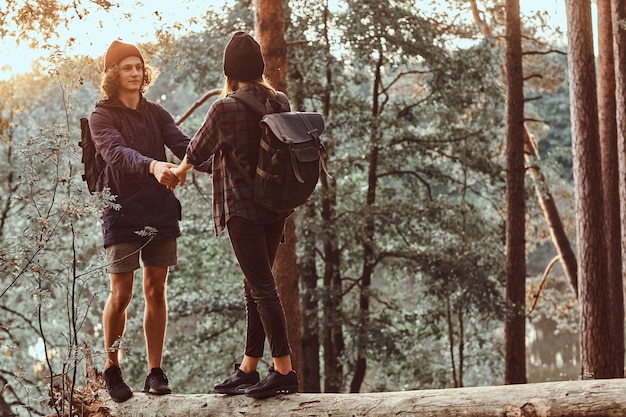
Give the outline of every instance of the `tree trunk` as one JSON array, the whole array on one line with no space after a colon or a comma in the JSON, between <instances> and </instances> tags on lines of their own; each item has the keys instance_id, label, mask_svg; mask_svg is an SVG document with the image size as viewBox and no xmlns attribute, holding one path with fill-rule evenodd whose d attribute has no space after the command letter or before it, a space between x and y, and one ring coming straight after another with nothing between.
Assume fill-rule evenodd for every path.
<instances>
[{"instance_id":1,"label":"tree trunk","mask_svg":"<svg viewBox=\"0 0 626 417\"><path fill-rule=\"evenodd\" d=\"M304 252L301 263L302 292L301 299L302 321L302 354L303 362L302 385L302 392L321 392L320 377L320 362L319 358L320 348L320 324L318 306L319 301L317 284L318 276L316 265L316 251L317 238L316 233L310 228L305 226L301 233L301 237L303 242ZM306 206L305 218L310 219L315 219L316 204L311 203Z\"/></svg>"},{"instance_id":2,"label":"tree trunk","mask_svg":"<svg viewBox=\"0 0 626 417\"><path fill-rule=\"evenodd\" d=\"M611 0L612 22L614 61L616 87L615 91L616 101L616 122L619 174L619 198L622 203L620 209L620 219L622 225L626 224L626 185L626 70L626 31L620 24L626 20L626 0ZM626 269L626 227L621 227L621 244L622 274Z\"/></svg>"},{"instance_id":3,"label":"tree trunk","mask_svg":"<svg viewBox=\"0 0 626 417\"><path fill-rule=\"evenodd\" d=\"M319 275L317 269L317 246L319 237L315 227L310 227L310 223L316 220L316 215L319 205L312 202L304 207L300 211L303 215L299 222L301 243L303 254L298 260L301 281L300 308L302 319L301 325L302 331L301 343L302 355L301 392L321 392L320 377L320 335L319 290L318 285ZM291 78L292 82L290 89L290 102L292 109L298 110L303 108L304 98L302 76L296 72Z\"/></svg>"},{"instance_id":4,"label":"tree trunk","mask_svg":"<svg viewBox=\"0 0 626 417\"><path fill-rule=\"evenodd\" d=\"M578 295L577 269L577 261L569 240L564 230L557 207L545 184L545 178L543 174L539 173L536 166L531 166L530 172L535 182L538 197L549 227L554 246L559 254L564 272L576 296ZM470 5L474 18L474 22L480 29L482 34L486 36L492 36L490 28L481 17L481 13L475 0L470 0ZM527 155L531 155L537 158L539 157L536 146L528 129L524 125L524 135L526 146L525 151ZM495 44L499 44L498 39Z\"/></svg>"},{"instance_id":5,"label":"tree trunk","mask_svg":"<svg viewBox=\"0 0 626 417\"><path fill-rule=\"evenodd\" d=\"M285 243L280 245L275 261L273 270L286 315L293 365L300 379L302 374L302 362L301 321L299 305L299 273L297 265L296 248L296 238L294 214L287 219L284 233ZM284 37L284 25L282 0L255 0L255 36L261 45L266 65L265 74L275 88L286 93L286 53L287 49Z\"/></svg>"},{"instance_id":6,"label":"tree trunk","mask_svg":"<svg viewBox=\"0 0 626 417\"><path fill-rule=\"evenodd\" d=\"M0 416L11 416L13 415L13 411L10 404L7 402L3 395L0 395ZM3 387L7 387L8 386L8 382L4 377L0 376L0 383Z\"/></svg>"},{"instance_id":7,"label":"tree trunk","mask_svg":"<svg viewBox=\"0 0 626 417\"><path fill-rule=\"evenodd\" d=\"M524 417L620 417L626 415L626 379L612 379L599 381L570 381L500 386L354 394L294 394L260 401L242 396L227 396L212 394L187 395L179 394L160 396L138 393L125 403L114 403L102 389L95 396L97 400L81 408L83 417L154 417L166 415L170 417L224 417L237 415L249 417L272 416L311 417L404 416Z\"/></svg>"},{"instance_id":8,"label":"tree trunk","mask_svg":"<svg viewBox=\"0 0 626 417\"><path fill-rule=\"evenodd\" d=\"M353 378L350 385L350 393L359 392L367 371L367 349L370 314L370 298L371 282L374 266L375 210L377 183L378 156L380 149L380 139L376 121L379 117L379 87L381 83L382 71L384 60L384 48L378 48L378 59L375 70L372 97L372 127L369 140L368 173L367 191L364 218L365 223L364 234L361 241L363 252L363 264L359 288L359 307L358 326L356 338L357 358Z\"/></svg>"},{"instance_id":9,"label":"tree trunk","mask_svg":"<svg viewBox=\"0 0 626 417\"><path fill-rule=\"evenodd\" d=\"M547 222L553 243L558 253L562 267L572 290L575 296L578 297L577 259L567 236L554 199L549 189L545 176L540 170L540 166L534 162L540 159L536 142L530 134L526 127L524 130L525 153L527 157L528 170L535 185L536 194Z\"/></svg>"},{"instance_id":10,"label":"tree trunk","mask_svg":"<svg viewBox=\"0 0 626 417\"><path fill-rule=\"evenodd\" d=\"M608 377L622 377L624 373L624 308L622 274L621 245L620 205L619 194L619 171L617 141L614 55L610 0L597 0L598 22L598 102L599 132L604 203L604 235L606 240L607 272L608 283L610 327L609 333L613 359L611 363L612 369Z\"/></svg>"},{"instance_id":11,"label":"tree trunk","mask_svg":"<svg viewBox=\"0 0 626 417\"><path fill-rule=\"evenodd\" d=\"M8 100L0 108L7 115L0 116L0 135L5 143L6 155L3 157L8 164L8 169L3 173L3 177L6 181L4 188L4 194L0 200L0 241L3 240L5 226L9 217L9 213L12 211L13 205L17 200L14 196L18 189L20 181L16 181L17 176L13 171L15 165L13 153L13 137L15 128L14 117L14 112L13 108L4 108L4 105L8 107L14 104L12 100Z\"/></svg>"},{"instance_id":12,"label":"tree trunk","mask_svg":"<svg viewBox=\"0 0 626 417\"><path fill-rule=\"evenodd\" d=\"M592 375L596 378L605 378L611 376L611 348L609 334L609 324L607 287L606 248L604 237L602 232L604 224L601 169L595 63L593 47L591 9L590 0L566 0L566 5L568 28L568 66L569 70L572 130L573 161L577 219L576 223L578 256L581 353L582 375Z\"/></svg>"},{"instance_id":13,"label":"tree trunk","mask_svg":"<svg viewBox=\"0 0 626 417\"><path fill-rule=\"evenodd\" d=\"M519 6L519 0L506 0L506 57L507 79L507 172L506 187L507 209L506 240L506 271L507 275L506 294L512 309L505 322L505 384L526 383L525 332L525 282L526 274L525 237L524 132L524 106L521 37L521 28Z\"/></svg>"},{"instance_id":14,"label":"tree trunk","mask_svg":"<svg viewBox=\"0 0 626 417\"><path fill-rule=\"evenodd\" d=\"M324 270L323 283L324 295L322 299L323 307L323 320L324 376L324 392L338 393L342 391L344 379L342 363L345 345L342 324L341 300L342 294L341 259L337 234L334 226L336 211L336 180L323 174L320 179L322 195L322 204L321 209L324 261ZM331 115L331 93L333 89L332 64L334 60L330 51L331 43L329 36L329 16L328 1L324 2L324 44L326 59L326 86L323 103L323 114L326 119ZM326 163L334 154L334 142L331 137L326 145Z\"/></svg>"},{"instance_id":15,"label":"tree trunk","mask_svg":"<svg viewBox=\"0 0 626 417\"><path fill-rule=\"evenodd\" d=\"M324 241L323 245L325 264L325 268L323 281L324 295L322 299L323 307L323 324L324 372L324 392L338 393L342 391L343 385L343 366L342 362L345 344L342 327L341 301L342 285L340 270L340 253L337 242L337 238L333 224L336 190L334 180L323 177L322 182L323 195L322 206L322 225L324 233Z\"/></svg>"}]
</instances>

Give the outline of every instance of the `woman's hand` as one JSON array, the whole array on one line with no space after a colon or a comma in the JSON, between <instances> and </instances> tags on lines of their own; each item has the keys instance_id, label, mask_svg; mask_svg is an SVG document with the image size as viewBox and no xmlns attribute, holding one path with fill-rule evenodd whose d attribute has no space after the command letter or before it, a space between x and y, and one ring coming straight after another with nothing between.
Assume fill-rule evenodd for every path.
<instances>
[{"instance_id":1,"label":"woman's hand","mask_svg":"<svg viewBox=\"0 0 626 417\"><path fill-rule=\"evenodd\" d=\"M181 186L185 185L187 173L188 171L184 169L179 165L170 168L171 173L176 177Z\"/></svg>"},{"instance_id":2,"label":"woman's hand","mask_svg":"<svg viewBox=\"0 0 626 417\"><path fill-rule=\"evenodd\" d=\"M152 166L153 174L160 184L165 185L168 189L173 190L179 182L179 178L171 172L171 168L177 167L177 165L167 162L158 161Z\"/></svg>"}]
</instances>

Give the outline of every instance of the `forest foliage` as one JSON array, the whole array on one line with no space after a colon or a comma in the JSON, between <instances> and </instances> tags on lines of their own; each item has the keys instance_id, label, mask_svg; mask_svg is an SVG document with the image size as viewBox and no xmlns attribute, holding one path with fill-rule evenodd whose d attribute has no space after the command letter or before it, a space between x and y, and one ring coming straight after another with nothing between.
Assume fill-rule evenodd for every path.
<instances>
[{"instance_id":1,"label":"forest foliage","mask_svg":"<svg viewBox=\"0 0 626 417\"><path fill-rule=\"evenodd\" d=\"M327 3L290 0L285 38L288 45L288 94L297 109L323 112L328 126L323 138L329 150L327 165L332 175L327 186L319 185L309 205L296 211L298 260L303 272L302 299L308 313L305 328L318 337L321 378L325 375L323 348L335 343L340 392L348 391L359 358L367 358L367 372L359 391L383 391L501 384L503 363L504 267L505 90L503 77L502 6L496 1L489 17L494 36L483 37L457 0L444 14L421 9L412 1L343 0L330 10ZM61 404L49 404L48 389L53 376L62 385L82 384L86 359L91 356L98 367L103 361L101 313L109 291L99 218L102 207L115 203L115 195L90 195L81 179L79 118L89 114L99 98L100 58L52 54L30 73L0 81L0 387L0 408L21 415L42 415ZM184 206L178 264L169 275L169 323L163 366L176 393L205 393L228 373L240 356L244 330L242 278L226 236L214 238L210 212L211 186L207 175L195 172L190 184L175 191ZM161 31L158 41L140 46L161 75L146 94L179 118L204 92L222 86L222 47L234 30L253 31L253 11L250 6L207 12L204 31L177 38ZM540 144L541 163L570 234L572 217L571 160L565 60L562 53L525 54L527 125ZM552 335L575 335L576 307L560 269L554 269L541 292L536 285L553 254L544 220L528 181L527 241L529 257L529 299L540 298L528 316L531 369L536 364L535 380L577 378L563 364L554 372L555 352L576 370L576 346L551 338L564 346L532 347L546 330ZM130 385L138 389L146 373L142 323L141 283L137 279L123 344L123 370ZM563 49L540 37L541 16L524 20L525 52ZM180 126L190 136L200 126L210 100ZM338 330L341 340L322 340L328 329ZM323 279L333 269L334 285Z\"/></svg>"}]
</instances>

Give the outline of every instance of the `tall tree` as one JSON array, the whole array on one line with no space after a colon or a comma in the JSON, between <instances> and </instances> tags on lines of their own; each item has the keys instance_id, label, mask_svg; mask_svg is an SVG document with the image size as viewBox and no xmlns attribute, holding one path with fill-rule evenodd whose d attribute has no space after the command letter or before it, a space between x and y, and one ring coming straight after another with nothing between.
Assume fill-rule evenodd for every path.
<instances>
[{"instance_id":1,"label":"tall tree","mask_svg":"<svg viewBox=\"0 0 626 417\"><path fill-rule=\"evenodd\" d=\"M323 332L322 336L324 357L324 392L340 392L343 387L343 362L342 358L345 347L344 335L340 318L341 314L342 279L341 270L341 260L338 235L334 223L336 217L337 193L337 184L335 178L321 177L322 190L321 217L322 218L324 264L323 285L326 296L323 311ZM328 0L324 4L323 24L324 50L326 59L325 78L326 87L323 98L323 113L325 117L331 116L331 92L335 91L332 67L334 61L331 51L332 44L330 37L330 14ZM331 140L327 147L327 159L335 153L335 142Z\"/></svg>"},{"instance_id":2,"label":"tall tree","mask_svg":"<svg viewBox=\"0 0 626 417\"><path fill-rule=\"evenodd\" d=\"M525 153L530 166L529 172L535 184L536 194L547 222L554 246L558 253L562 267L573 291L577 296L577 271L576 258L570 242L565 231L557 205L547 183L545 176L540 170L540 165L534 162L539 160L540 157L535 140L525 124L524 126ZM491 29L484 19L476 1L477 0L470 0L470 6L475 24L480 30L483 35L493 37ZM498 39L497 44L501 43Z\"/></svg>"},{"instance_id":3,"label":"tall tree","mask_svg":"<svg viewBox=\"0 0 626 417\"><path fill-rule=\"evenodd\" d=\"M291 345L293 366L300 378L302 367L301 322L299 304L299 271L297 266L296 247L296 234L294 216L292 215L287 219L284 232L285 243L279 247L274 266L274 272L287 319L289 339ZM262 48L266 65L265 74L276 89L287 93L286 77L287 53L287 47L284 37L285 29L282 0L255 0L255 35Z\"/></svg>"},{"instance_id":4,"label":"tall tree","mask_svg":"<svg viewBox=\"0 0 626 417\"><path fill-rule=\"evenodd\" d=\"M524 108L521 31L519 0L506 0L506 57L507 79L507 125L506 148L507 160L506 199L507 203L506 242L507 257L506 262L507 281L506 290L507 299L513 307L505 322L505 384L526 383L525 338L525 283L526 273L525 238L524 133Z\"/></svg>"},{"instance_id":5,"label":"tall tree","mask_svg":"<svg viewBox=\"0 0 626 417\"><path fill-rule=\"evenodd\" d=\"M622 203L620 209L620 222L623 226L626 219L626 110L626 72L626 28L623 27L622 22L626 21L626 0L611 0L613 43L615 76L616 116L617 147L619 179L619 198ZM621 240L622 277L626 267L626 227L621 227Z\"/></svg>"},{"instance_id":6,"label":"tall tree","mask_svg":"<svg viewBox=\"0 0 626 417\"><path fill-rule=\"evenodd\" d=\"M335 179L323 174L320 179L319 198L313 198L306 208L305 213L298 224L301 245L305 251L299 260L301 264L302 296L301 307L303 319L303 392L321 392L321 370L320 351L324 356L324 392L339 392L343 383L343 335L342 331L340 258L338 249L336 228L333 221L335 216L336 198ZM305 54L320 64L315 68L311 68L308 63L301 60L289 68L299 92L312 85L306 81L312 73L320 74L319 84L313 91L319 91L322 113L326 121L331 120L331 93L338 94L333 87L333 65L337 62L331 53L332 42L329 36L332 23L328 0L324 0L316 8L306 7L307 12L312 14L306 18L306 24L299 30L307 30L319 20L320 32L317 39L297 48L297 54ZM324 141L326 149L325 158L327 166L334 152L334 143L330 129L324 133ZM317 262L320 258L324 260L323 288L318 287L319 276ZM323 248L321 256L318 252L317 247ZM321 220L316 217L319 211Z\"/></svg>"},{"instance_id":7,"label":"tall tree","mask_svg":"<svg viewBox=\"0 0 626 417\"><path fill-rule=\"evenodd\" d=\"M612 369L610 377L622 377L624 373L624 308L621 251L621 236L618 159L616 116L615 76L611 8L611 0L597 0L598 48L597 60L598 64L598 102L599 134L601 154L601 169L603 186L605 225L603 234L606 240L607 272L609 291L610 343L613 351L611 365Z\"/></svg>"},{"instance_id":8,"label":"tall tree","mask_svg":"<svg viewBox=\"0 0 626 417\"><path fill-rule=\"evenodd\" d=\"M611 353L609 334L609 304L607 287L606 244L602 233L604 220L602 192L602 179L599 136L595 61L593 45L591 9L590 0L566 0L568 48L570 104L575 192L577 243L579 268L580 333L582 374L599 378L605 378L611 375L610 357Z\"/></svg>"},{"instance_id":9,"label":"tall tree","mask_svg":"<svg viewBox=\"0 0 626 417\"><path fill-rule=\"evenodd\" d=\"M318 277L316 259L316 251L317 235L313 229L308 227L301 234L301 242L305 255L299 260L302 285L301 301L302 321L302 356L303 366L301 378L302 382L301 392L321 392L320 375L320 324L318 304ZM315 219L316 203L310 202L305 209L307 219Z\"/></svg>"}]
</instances>

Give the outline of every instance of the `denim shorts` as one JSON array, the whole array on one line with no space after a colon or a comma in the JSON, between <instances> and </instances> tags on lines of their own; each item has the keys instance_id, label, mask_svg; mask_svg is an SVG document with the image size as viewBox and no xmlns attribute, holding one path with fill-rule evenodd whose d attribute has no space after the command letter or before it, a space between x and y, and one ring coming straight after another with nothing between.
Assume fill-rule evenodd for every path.
<instances>
[{"instance_id":1,"label":"denim shorts","mask_svg":"<svg viewBox=\"0 0 626 417\"><path fill-rule=\"evenodd\" d=\"M177 264L177 243L175 238L169 239L154 239L146 244L146 241L137 241L114 244L105 247L107 259L107 271L110 273L121 273L134 271L140 268L139 258L141 254L141 260L144 266L165 267L173 266Z\"/></svg>"}]
</instances>

